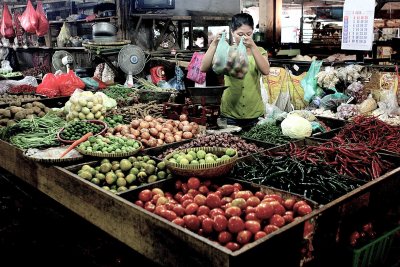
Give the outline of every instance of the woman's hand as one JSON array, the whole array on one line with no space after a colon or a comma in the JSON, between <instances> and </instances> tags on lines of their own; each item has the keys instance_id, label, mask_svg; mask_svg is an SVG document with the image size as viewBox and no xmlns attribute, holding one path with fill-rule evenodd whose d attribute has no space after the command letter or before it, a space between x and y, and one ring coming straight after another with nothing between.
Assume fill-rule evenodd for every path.
<instances>
[{"instance_id":1,"label":"woman's hand","mask_svg":"<svg viewBox=\"0 0 400 267\"><path fill-rule=\"evenodd\" d=\"M243 36L243 43L246 47L247 48L251 48L249 49L256 48L257 48L257 46L254 41L252 37L253 36Z\"/></svg>"},{"instance_id":2,"label":"woman's hand","mask_svg":"<svg viewBox=\"0 0 400 267\"><path fill-rule=\"evenodd\" d=\"M222 33L226 31L222 31L216 34L216 35L213 39L210 45L211 46L217 47L218 43L222 36Z\"/></svg>"}]
</instances>

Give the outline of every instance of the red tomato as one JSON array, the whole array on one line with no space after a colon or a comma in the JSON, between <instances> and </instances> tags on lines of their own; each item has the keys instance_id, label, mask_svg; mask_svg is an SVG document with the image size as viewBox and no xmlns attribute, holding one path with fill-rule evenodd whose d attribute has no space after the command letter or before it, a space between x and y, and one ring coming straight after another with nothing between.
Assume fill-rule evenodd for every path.
<instances>
[{"instance_id":1,"label":"red tomato","mask_svg":"<svg viewBox=\"0 0 400 267\"><path fill-rule=\"evenodd\" d=\"M293 205L293 209L294 213L296 213L298 208L302 205L306 204L308 205L305 201L301 200L299 201L298 201Z\"/></svg>"},{"instance_id":2,"label":"red tomato","mask_svg":"<svg viewBox=\"0 0 400 267\"><path fill-rule=\"evenodd\" d=\"M227 248L232 251L236 251L236 250L240 249L240 245L238 243L234 242L229 242L224 246Z\"/></svg>"},{"instance_id":3,"label":"red tomato","mask_svg":"<svg viewBox=\"0 0 400 267\"><path fill-rule=\"evenodd\" d=\"M251 220L249 220L245 222L245 229L250 231L252 234L256 234L257 232L261 230L261 226L259 222L260 221Z\"/></svg>"},{"instance_id":4,"label":"red tomato","mask_svg":"<svg viewBox=\"0 0 400 267\"><path fill-rule=\"evenodd\" d=\"M299 206L297 210L297 213L301 216L303 216L312 212L312 208L307 204L305 204L300 206Z\"/></svg>"},{"instance_id":5,"label":"red tomato","mask_svg":"<svg viewBox=\"0 0 400 267\"><path fill-rule=\"evenodd\" d=\"M293 213L292 211L289 211L285 212L285 216L284 214L283 217L285 220L286 224L289 223L293 222L294 220Z\"/></svg>"},{"instance_id":6,"label":"red tomato","mask_svg":"<svg viewBox=\"0 0 400 267\"><path fill-rule=\"evenodd\" d=\"M154 204L153 203L149 201L150 202L146 202L144 206L144 207L147 211L154 212L155 208L156 208Z\"/></svg>"},{"instance_id":7,"label":"red tomato","mask_svg":"<svg viewBox=\"0 0 400 267\"><path fill-rule=\"evenodd\" d=\"M165 192L164 195L166 197L170 199L171 198L173 198L173 194L169 192Z\"/></svg>"},{"instance_id":8,"label":"red tomato","mask_svg":"<svg viewBox=\"0 0 400 267\"><path fill-rule=\"evenodd\" d=\"M213 193L216 195L221 199L222 198L222 194L220 190L219 192L218 190Z\"/></svg>"},{"instance_id":9,"label":"red tomato","mask_svg":"<svg viewBox=\"0 0 400 267\"><path fill-rule=\"evenodd\" d=\"M200 225L200 221L196 215L185 215L183 218L185 222L186 227L190 230L196 232L199 230Z\"/></svg>"},{"instance_id":10,"label":"red tomato","mask_svg":"<svg viewBox=\"0 0 400 267\"><path fill-rule=\"evenodd\" d=\"M193 196L189 194L184 194L181 199L181 202L185 202L184 201L189 199L192 200L193 200Z\"/></svg>"},{"instance_id":11,"label":"red tomato","mask_svg":"<svg viewBox=\"0 0 400 267\"><path fill-rule=\"evenodd\" d=\"M201 223L205 218L209 218L208 215L202 214L203 215L198 215L198 217Z\"/></svg>"},{"instance_id":12,"label":"red tomato","mask_svg":"<svg viewBox=\"0 0 400 267\"><path fill-rule=\"evenodd\" d=\"M221 201L220 197L213 193L210 193L206 198L206 205L211 208L211 209L220 207L221 205Z\"/></svg>"},{"instance_id":13,"label":"red tomato","mask_svg":"<svg viewBox=\"0 0 400 267\"><path fill-rule=\"evenodd\" d=\"M260 231L254 234L254 240L257 240L262 238L266 236L267 235L264 231Z\"/></svg>"},{"instance_id":14,"label":"red tomato","mask_svg":"<svg viewBox=\"0 0 400 267\"><path fill-rule=\"evenodd\" d=\"M221 205L221 210L222 208L225 212L226 210L226 209L232 206L231 203L227 203L223 205Z\"/></svg>"},{"instance_id":15,"label":"red tomato","mask_svg":"<svg viewBox=\"0 0 400 267\"><path fill-rule=\"evenodd\" d=\"M175 194L174 199L180 203L181 203L181 200L183 196L183 193L181 192L179 192Z\"/></svg>"},{"instance_id":16,"label":"red tomato","mask_svg":"<svg viewBox=\"0 0 400 267\"><path fill-rule=\"evenodd\" d=\"M202 205L203 206L199 206L196 214L199 216L202 215L206 215L208 216L210 212L210 208L208 206Z\"/></svg>"},{"instance_id":17,"label":"red tomato","mask_svg":"<svg viewBox=\"0 0 400 267\"><path fill-rule=\"evenodd\" d=\"M222 245L223 245L231 241L232 241L232 234L230 232L226 231L223 231L219 233L218 238L218 242Z\"/></svg>"},{"instance_id":18,"label":"red tomato","mask_svg":"<svg viewBox=\"0 0 400 267\"><path fill-rule=\"evenodd\" d=\"M204 195L207 195L209 191L208 187L204 185L201 185L198 189L199 192Z\"/></svg>"},{"instance_id":19,"label":"red tomato","mask_svg":"<svg viewBox=\"0 0 400 267\"><path fill-rule=\"evenodd\" d=\"M152 193L149 189L145 189L140 192L138 196L139 200L143 201L141 202L146 202L151 200L153 196Z\"/></svg>"},{"instance_id":20,"label":"red tomato","mask_svg":"<svg viewBox=\"0 0 400 267\"><path fill-rule=\"evenodd\" d=\"M143 208L144 206L144 205L143 201L139 200L137 200L133 203L136 205Z\"/></svg>"},{"instance_id":21,"label":"red tomato","mask_svg":"<svg viewBox=\"0 0 400 267\"><path fill-rule=\"evenodd\" d=\"M276 194L268 194L267 196L270 198L272 198L279 202L280 203L284 202L283 201L282 197L280 195Z\"/></svg>"},{"instance_id":22,"label":"red tomato","mask_svg":"<svg viewBox=\"0 0 400 267\"><path fill-rule=\"evenodd\" d=\"M199 194L199 191L195 189L189 189L188 192L188 194L194 197Z\"/></svg>"},{"instance_id":23,"label":"red tomato","mask_svg":"<svg viewBox=\"0 0 400 267\"><path fill-rule=\"evenodd\" d=\"M267 234L269 234L275 231L279 230L279 228L277 226L273 225L266 225L263 230L265 230L263 231Z\"/></svg>"},{"instance_id":24,"label":"red tomato","mask_svg":"<svg viewBox=\"0 0 400 267\"><path fill-rule=\"evenodd\" d=\"M199 207L196 203L192 203L188 204L185 208L185 213L188 214L192 214L196 213Z\"/></svg>"},{"instance_id":25,"label":"red tomato","mask_svg":"<svg viewBox=\"0 0 400 267\"><path fill-rule=\"evenodd\" d=\"M232 206L236 206L240 208L241 209L245 209L247 205L246 202L247 201L243 198L236 198L232 200L231 204Z\"/></svg>"},{"instance_id":26,"label":"red tomato","mask_svg":"<svg viewBox=\"0 0 400 267\"><path fill-rule=\"evenodd\" d=\"M183 219L179 217L178 217L171 222L174 223L183 227L184 227L185 223Z\"/></svg>"},{"instance_id":27,"label":"red tomato","mask_svg":"<svg viewBox=\"0 0 400 267\"><path fill-rule=\"evenodd\" d=\"M259 198L255 196L250 196L246 201L247 206L256 207L261 202Z\"/></svg>"},{"instance_id":28,"label":"red tomato","mask_svg":"<svg viewBox=\"0 0 400 267\"><path fill-rule=\"evenodd\" d=\"M164 196L164 194L163 190L162 190L159 188L154 188L151 190L153 195L159 194L158 195Z\"/></svg>"},{"instance_id":29,"label":"red tomato","mask_svg":"<svg viewBox=\"0 0 400 267\"><path fill-rule=\"evenodd\" d=\"M283 202L283 206L287 209L285 210L292 210L294 205L296 201L296 200L292 198L287 198L289 199L285 199Z\"/></svg>"},{"instance_id":30,"label":"red tomato","mask_svg":"<svg viewBox=\"0 0 400 267\"><path fill-rule=\"evenodd\" d=\"M199 194L195 196L194 199L193 199L196 204L200 206L205 205L206 201L206 196Z\"/></svg>"},{"instance_id":31,"label":"red tomato","mask_svg":"<svg viewBox=\"0 0 400 267\"><path fill-rule=\"evenodd\" d=\"M252 234L251 232L247 230L242 230L244 231L240 231L237 235L237 237L236 239L239 244L244 245L250 242L251 238L252 238Z\"/></svg>"},{"instance_id":32,"label":"red tomato","mask_svg":"<svg viewBox=\"0 0 400 267\"><path fill-rule=\"evenodd\" d=\"M256 208L256 212L255 212L258 219L262 220L265 219L269 219L274 213L274 207L268 203L260 203Z\"/></svg>"},{"instance_id":33,"label":"red tomato","mask_svg":"<svg viewBox=\"0 0 400 267\"><path fill-rule=\"evenodd\" d=\"M254 213L255 213L256 209L256 207L251 206L247 206L245 210L245 214Z\"/></svg>"},{"instance_id":34,"label":"red tomato","mask_svg":"<svg viewBox=\"0 0 400 267\"><path fill-rule=\"evenodd\" d=\"M230 184L226 184L222 186L219 189L220 192L221 190L222 196L227 196L231 195L234 191L234 186Z\"/></svg>"},{"instance_id":35,"label":"red tomato","mask_svg":"<svg viewBox=\"0 0 400 267\"><path fill-rule=\"evenodd\" d=\"M251 220L256 221L260 221L259 217L258 219L255 213L248 213L247 215L246 213L245 219L246 221Z\"/></svg>"},{"instance_id":36,"label":"red tomato","mask_svg":"<svg viewBox=\"0 0 400 267\"><path fill-rule=\"evenodd\" d=\"M210 217L213 218L217 215L221 215L225 216L225 212L220 208L215 208L211 210L209 214Z\"/></svg>"},{"instance_id":37,"label":"red tomato","mask_svg":"<svg viewBox=\"0 0 400 267\"><path fill-rule=\"evenodd\" d=\"M236 198L244 198L242 199L246 200L253 195L251 191L247 190L243 190L245 191L240 191L236 192L235 197Z\"/></svg>"},{"instance_id":38,"label":"red tomato","mask_svg":"<svg viewBox=\"0 0 400 267\"><path fill-rule=\"evenodd\" d=\"M231 217L235 216L239 216L240 217L242 212L240 208L235 206L230 206L232 207L228 207L225 211L225 214L228 219Z\"/></svg>"},{"instance_id":39,"label":"red tomato","mask_svg":"<svg viewBox=\"0 0 400 267\"><path fill-rule=\"evenodd\" d=\"M186 199L188 200L183 201L182 205L185 209L188 205L195 202L191 199Z\"/></svg>"},{"instance_id":40,"label":"red tomato","mask_svg":"<svg viewBox=\"0 0 400 267\"><path fill-rule=\"evenodd\" d=\"M204 233L209 234L213 232L213 230L214 220L210 218L204 218L201 223L202 227L200 228L202 228Z\"/></svg>"},{"instance_id":41,"label":"red tomato","mask_svg":"<svg viewBox=\"0 0 400 267\"><path fill-rule=\"evenodd\" d=\"M277 214L281 215L282 217L285 214L286 210L282 204L277 204L275 205L274 206L274 213Z\"/></svg>"},{"instance_id":42,"label":"red tomato","mask_svg":"<svg viewBox=\"0 0 400 267\"><path fill-rule=\"evenodd\" d=\"M182 182L179 180L178 179L175 183L175 189L177 190L181 190Z\"/></svg>"},{"instance_id":43,"label":"red tomato","mask_svg":"<svg viewBox=\"0 0 400 267\"><path fill-rule=\"evenodd\" d=\"M221 204L223 205L229 203L231 203L233 199L230 197L223 197L221 200Z\"/></svg>"},{"instance_id":44,"label":"red tomato","mask_svg":"<svg viewBox=\"0 0 400 267\"><path fill-rule=\"evenodd\" d=\"M266 195L262 201L260 202L266 202L270 203L273 202L277 202L275 198L269 197L269 195Z\"/></svg>"},{"instance_id":45,"label":"red tomato","mask_svg":"<svg viewBox=\"0 0 400 267\"><path fill-rule=\"evenodd\" d=\"M260 199L261 202L264 198L265 196L265 193L260 191L257 191L254 195Z\"/></svg>"},{"instance_id":46,"label":"red tomato","mask_svg":"<svg viewBox=\"0 0 400 267\"><path fill-rule=\"evenodd\" d=\"M239 183L235 183L233 184L234 190L236 189L238 191L242 190L242 185Z\"/></svg>"},{"instance_id":47,"label":"red tomato","mask_svg":"<svg viewBox=\"0 0 400 267\"><path fill-rule=\"evenodd\" d=\"M188 188L191 189L195 189L197 190L200 186L200 180L198 178L194 177L190 177L187 182Z\"/></svg>"},{"instance_id":48,"label":"red tomato","mask_svg":"<svg viewBox=\"0 0 400 267\"><path fill-rule=\"evenodd\" d=\"M154 211L154 213L160 216L161 216L161 212L164 210L167 210L165 205L159 205L158 207L157 205Z\"/></svg>"},{"instance_id":49,"label":"red tomato","mask_svg":"<svg viewBox=\"0 0 400 267\"><path fill-rule=\"evenodd\" d=\"M227 228L228 222L227 218L223 215L216 215L213 219L214 223L213 225L213 229L217 232L219 232L223 231Z\"/></svg>"},{"instance_id":50,"label":"red tomato","mask_svg":"<svg viewBox=\"0 0 400 267\"><path fill-rule=\"evenodd\" d=\"M231 233L237 233L245 229L245 224L241 218L237 216L234 216L230 218L228 222L228 228Z\"/></svg>"},{"instance_id":51,"label":"red tomato","mask_svg":"<svg viewBox=\"0 0 400 267\"><path fill-rule=\"evenodd\" d=\"M160 211L160 215L164 218L170 221L172 221L176 219L177 217L176 213L170 210L165 210L167 209Z\"/></svg>"},{"instance_id":52,"label":"red tomato","mask_svg":"<svg viewBox=\"0 0 400 267\"><path fill-rule=\"evenodd\" d=\"M174 203L171 203L169 200L169 202L165 204L167 210L173 210L173 208L178 204Z\"/></svg>"},{"instance_id":53,"label":"red tomato","mask_svg":"<svg viewBox=\"0 0 400 267\"><path fill-rule=\"evenodd\" d=\"M312 222L306 221L305 220L304 229L304 233L303 235L305 239L306 237L306 239L311 237L314 232L314 224L310 223Z\"/></svg>"},{"instance_id":54,"label":"red tomato","mask_svg":"<svg viewBox=\"0 0 400 267\"><path fill-rule=\"evenodd\" d=\"M206 180L201 183L208 188L212 183L211 180Z\"/></svg>"},{"instance_id":55,"label":"red tomato","mask_svg":"<svg viewBox=\"0 0 400 267\"><path fill-rule=\"evenodd\" d=\"M182 205L178 204L176 204L173 208L172 210L178 215L176 216L183 217L185 214L185 209Z\"/></svg>"},{"instance_id":56,"label":"red tomato","mask_svg":"<svg viewBox=\"0 0 400 267\"><path fill-rule=\"evenodd\" d=\"M270 218L269 223L272 225L274 225L280 228L281 227L285 225L285 220L281 215L275 214Z\"/></svg>"}]
</instances>

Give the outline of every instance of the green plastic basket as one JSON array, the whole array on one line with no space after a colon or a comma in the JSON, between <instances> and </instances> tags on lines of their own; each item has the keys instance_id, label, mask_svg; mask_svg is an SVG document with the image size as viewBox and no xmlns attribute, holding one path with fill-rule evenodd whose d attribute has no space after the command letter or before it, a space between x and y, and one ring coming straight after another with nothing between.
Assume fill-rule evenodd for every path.
<instances>
[{"instance_id":1,"label":"green plastic basket","mask_svg":"<svg viewBox=\"0 0 400 267\"><path fill-rule=\"evenodd\" d=\"M381 266L386 261L392 245L395 234L400 230L400 225L394 229L385 233L385 234L380 237L375 239L361 248L353 250L353 267Z\"/></svg>"}]
</instances>

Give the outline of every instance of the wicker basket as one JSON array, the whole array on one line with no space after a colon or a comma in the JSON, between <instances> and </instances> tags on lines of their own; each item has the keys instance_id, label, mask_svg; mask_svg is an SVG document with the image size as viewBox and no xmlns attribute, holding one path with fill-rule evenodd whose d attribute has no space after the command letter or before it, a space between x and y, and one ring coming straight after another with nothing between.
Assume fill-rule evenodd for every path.
<instances>
[{"instance_id":1,"label":"wicker basket","mask_svg":"<svg viewBox=\"0 0 400 267\"><path fill-rule=\"evenodd\" d=\"M108 128L108 124L103 121L99 120L83 120L94 124L103 125L104 127L100 132L94 135L95 136L101 135L105 134ZM67 140L62 138L61 136L62 132L66 129L65 128L64 126L57 134L57 137L59 141L64 143L71 144L77 140Z\"/></svg>"},{"instance_id":2,"label":"wicker basket","mask_svg":"<svg viewBox=\"0 0 400 267\"><path fill-rule=\"evenodd\" d=\"M112 153L94 152L88 152L84 150L77 148L76 149L78 152L84 155L95 157L108 158L120 158L132 156L136 154L143 149L143 147L142 143L140 143L140 147L137 149L130 152ZM137 142L139 142L138 140Z\"/></svg>"},{"instance_id":3,"label":"wicker basket","mask_svg":"<svg viewBox=\"0 0 400 267\"><path fill-rule=\"evenodd\" d=\"M196 148L192 148L176 151L173 152L166 156L164 160L168 169L175 175L186 177L194 176L200 178L207 178L205 179L220 177L229 174L238 159L238 155L237 150L235 155L228 160L226 160L214 163L207 163L203 164L189 165L174 163L167 161L176 153L183 152L185 153L189 151L196 151L203 150L207 153L212 153L218 156L224 155L227 148L215 147L198 147Z\"/></svg>"}]
</instances>

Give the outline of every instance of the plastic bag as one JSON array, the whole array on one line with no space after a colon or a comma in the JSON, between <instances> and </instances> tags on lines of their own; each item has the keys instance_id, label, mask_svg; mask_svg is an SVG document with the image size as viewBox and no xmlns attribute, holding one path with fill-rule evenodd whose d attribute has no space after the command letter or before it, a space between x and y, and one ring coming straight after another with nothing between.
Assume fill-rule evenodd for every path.
<instances>
[{"instance_id":1,"label":"plastic bag","mask_svg":"<svg viewBox=\"0 0 400 267\"><path fill-rule=\"evenodd\" d=\"M36 12L38 17L38 26L36 30L36 34L39 36L43 36L48 32L49 28L49 23L46 17L46 15L43 9L43 6L41 1L38 1L37 4Z\"/></svg>"},{"instance_id":2,"label":"plastic bag","mask_svg":"<svg viewBox=\"0 0 400 267\"><path fill-rule=\"evenodd\" d=\"M230 47L228 42L226 40L226 33L222 31L221 37L219 41L213 58L212 67L213 71L217 74L224 74L225 69L227 64L228 56Z\"/></svg>"},{"instance_id":3,"label":"plastic bag","mask_svg":"<svg viewBox=\"0 0 400 267\"><path fill-rule=\"evenodd\" d=\"M335 94L330 94L323 97L320 101L320 107L322 107L325 109L327 109L335 111L340 104L345 103L346 103L349 98L349 97L342 93L333 93Z\"/></svg>"},{"instance_id":4,"label":"plastic bag","mask_svg":"<svg viewBox=\"0 0 400 267\"><path fill-rule=\"evenodd\" d=\"M308 102L312 101L311 100L317 92L317 81L316 76L319 72L323 61L319 61L315 60L314 62L313 60L308 71L306 75L301 81L300 83L304 90L304 100Z\"/></svg>"},{"instance_id":5,"label":"plastic bag","mask_svg":"<svg viewBox=\"0 0 400 267\"><path fill-rule=\"evenodd\" d=\"M37 28L38 30L39 19L38 21L38 16L30 0L28 0L27 5L27 6L24 12L19 18L21 25L26 32L31 33L36 33Z\"/></svg>"},{"instance_id":6,"label":"plastic bag","mask_svg":"<svg viewBox=\"0 0 400 267\"><path fill-rule=\"evenodd\" d=\"M337 109L337 115L339 119L343 119L347 120L348 119L356 116L360 114L359 110L357 106L358 105L342 103Z\"/></svg>"},{"instance_id":7,"label":"plastic bag","mask_svg":"<svg viewBox=\"0 0 400 267\"><path fill-rule=\"evenodd\" d=\"M59 75L57 79L59 86L60 95L63 96L71 96L76 89L81 89L85 88L85 84L71 69L68 73Z\"/></svg>"},{"instance_id":8,"label":"plastic bag","mask_svg":"<svg viewBox=\"0 0 400 267\"><path fill-rule=\"evenodd\" d=\"M37 87L36 92L38 94L44 95L51 98L52 97L58 96L60 95L60 91L58 85L57 79L55 75L53 73L49 73L44 76L41 84Z\"/></svg>"},{"instance_id":9,"label":"plastic bag","mask_svg":"<svg viewBox=\"0 0 400 267\"><path fill-rule=\"evenodd\" d=\"M71 36L71 34L67 24L64 22L63 26L62 26L58 36L57 37L57 45L60 47L64 47L65 45L69 40Z\"/></svg>"},{"instance_id":10,"label":"plastic bag","mask_svg":"<svg viewBox=\"0 0 400 267\"><path fill-rule=\"evenodd\" d=\"M364 92L364 86L361 82L357 81L350 84L345 91L346 94L354 98L358 104L362 102L366 99L367 99L367 95Z\"/></svg>"},{"instance_id":11,"label":"plastic bag","mask_svg":"<svg viewBox=\"0 0 400 267\"><path fill-rule=\"evenodd\" d=\"M176 65L175 68L175 75L176 81L172 88L174 88L178 90L185 90L185 86L183 80L184 74L182 70L179 66L180 65Z\"/></svg>"},{"instance_id":12,"label":"plastic bag","mask_svg":"<svg viewBox=\"0 0 400 267\"><path fill-rule=\"evenodd\" d=\"M8 8L7 4L4 3L3 9L3 13L0 26L0 34L6 38L11 38L15 36L15 34L13 26L12 16Z\"/></svg>"},{"instance_id":13,"label":"plastic bag","mask_svg":"<svg viewBox=\"0 0 400 267\"><path fill-rule=\"evenodd\" d=\"M201 71L200 69L202 60L204 56L204 53L196 52L195 51L188 66L187 78L197 83L202 84L206 81L206 73Z\"/></svg>"},{"instance_id":14,"label":"plastic bag","mask_svg":"<svg viewBox=\"0 0 400 267\"><path fill-rule=\"evenodd\" d=\"M393 116L400 115L400 109L397 100L395 92L392 90L386 90L381 92L381 100L382 101L378 102L379 109L389 116Z\"/></svg>"}]
</instances>

